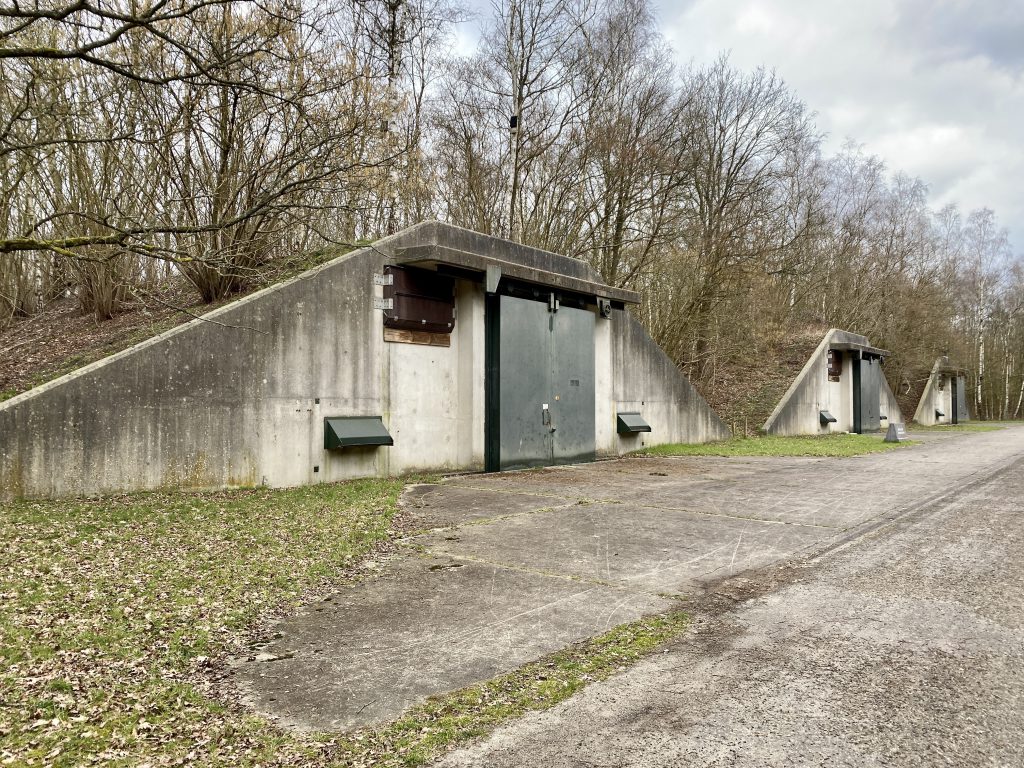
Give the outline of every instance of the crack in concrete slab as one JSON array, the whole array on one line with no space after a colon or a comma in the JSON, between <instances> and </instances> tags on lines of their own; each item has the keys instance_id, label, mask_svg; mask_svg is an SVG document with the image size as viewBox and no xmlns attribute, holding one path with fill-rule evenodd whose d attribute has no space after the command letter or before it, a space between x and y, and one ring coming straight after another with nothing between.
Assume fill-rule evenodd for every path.
<instances>
[{"instance_id":1,"label":"crack in concrete slab","mask_svg":"<svg viewBox=\"0 0 1024 768\"><path fill-rule=\"evenodd\" d=\"M577 495L572 495L556 494L537 490L529 491L518 491L500 487L494 487L470 485L460 483L449 486L455 488L479 491L514 496L521 495L563 499L570 503L578 503L582 501L589 503L622 503L615 499L593 499L581 497Z\"/></svg>"},{"instance_id":2,"label":"crack in concrete slab","mask_svg":"<svg viewBox=\"0 0 1024 768\"><path fill-rule=\"evenodd\" d=\"M402 542L408 539L432 533L449 532L471 527L490 524L520 517L551 513L556 511L560 511L574 504L570 503L556 506L544 507L533 510L526 510L488 517L472 519L447 525L412 530L397 541Z\"/></svg>"},{"instance_id":3,"label":"crack in concrete slab","mask_svg":"<svg viewBox=\"0 0 1024 768\"><path fill-rule=\"evenodd\" d=\"M434 557L448 557L455 560L461 560L516 572L523 573L575 583L584 584L609 588L635 595L641 595L669 599L683 599L684 595L680 593L669 593L628 587L621 582L598 579L571 574L567 574L526 567L465 554L454 554L443 551L431 552Z\"/></svg>"},{"instance_id":4,"label":"crack in concrete slab","mask_svg":"<svg viewBox=\"0 0 1024 768\"><path fill-rule=\"evenodd\" d=\"M724 518L745 521L751 521L777 525L801 527L834 530L845 530L837 526L814 523L805 523L768 518L751 515L732 514L723 512L711 512L692 508L654 505L650 504L644 504L635 508L640 511L647 509L663 511L678 512L717 518Z\"/></svg>"}]
</instances>

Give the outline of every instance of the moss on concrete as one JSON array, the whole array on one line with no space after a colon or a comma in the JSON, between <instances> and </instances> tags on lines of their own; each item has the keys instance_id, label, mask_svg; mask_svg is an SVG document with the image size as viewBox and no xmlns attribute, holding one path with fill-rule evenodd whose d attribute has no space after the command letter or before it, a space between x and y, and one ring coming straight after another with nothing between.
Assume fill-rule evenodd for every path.
<instances>
[{"instance_id":1,"label":"moss on concrete","mask_svg":"<svg viewBox=\"0 0 1024 768\"><path fill-rule=\"evenodd\" d=\"M548 709L565 700L588 684L606 679L684 632L689 619L683 611L648 617L616 627L603 635L575 645L480 684L431 699L407 712L400 720L382 727L361 729L336 742L331 749L332 764L342 766L372 765L386 768L421 765L457 745L489 733L502 724L532 711Z\"/></svg>"}]
</instances>

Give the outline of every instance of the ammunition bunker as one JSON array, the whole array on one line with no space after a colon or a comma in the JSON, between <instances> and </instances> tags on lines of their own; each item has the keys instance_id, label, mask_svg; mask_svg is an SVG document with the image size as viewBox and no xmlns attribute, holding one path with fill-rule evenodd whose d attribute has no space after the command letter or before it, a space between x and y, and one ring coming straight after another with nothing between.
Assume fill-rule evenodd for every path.
<instances>
[{"instance_id":1,"label":"ammunition bunker","mask_svg":"<svg viewBox=\"0 0 1024 768\"><path fill-rule=\"evenodd\" d=\"M937 359L933 366L914 415L914 421L925 426L944 424L956 424L970 420L970 415L967 403L966 375L964 369L952 364L948 357L944 356Z\"/></svg>"},{"instance_id":2,"label":"ammunition bunker","mask_svg":"<svg viewBox=\"0 0 1024 768\"><path fill-rule=\"evenodd\" d=\"M425 222L374 243L0 404L0 497L49 497L165 487L293 486L357 477L431 470L495 470L593 460L665 442L702 442L729 436L722 422L626 308L640 299L636 293L603 284L596 273L581 261L435 222Z\"/></svg>"},{"instance_id":3,"label":"ammunition bunker","mask_svg":"<svg viewBox=\"0 0 1024 768\"><path fill-rule=\"evenodd\" d=\"M779 435L809 435L848 432L859 433L876 432L902 420L900 409L881 369L882 362L889 353L885 350L873 347L866 337L833 328L825 336L763 426L765 433Z\"/></svg>"}]
</instances>

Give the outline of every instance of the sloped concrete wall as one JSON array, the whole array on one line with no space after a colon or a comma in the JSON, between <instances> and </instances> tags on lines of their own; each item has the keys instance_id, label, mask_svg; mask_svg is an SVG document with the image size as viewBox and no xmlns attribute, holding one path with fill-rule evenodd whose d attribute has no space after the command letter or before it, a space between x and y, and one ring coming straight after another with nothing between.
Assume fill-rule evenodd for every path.
<instances>
[{"instance_id":1,"label":"sloped concrete wall","mask_svg":"<svg viewBox=\"0 0 1024 768\"><path fill-rule=\"evenodd\" d=\"M372 307L374 277L395 247L437 239L437 225L429 222L344 256L292 280L248 297L91 366L0 404L0 492L5 496L56 496L172 486L209 487L257 485L290 486L356 476L402 472L422 468L482 466L482 442L472 440L472 409L482 398L482 378L458 376L458 361L465 347L482 344L483 301L468 284L459 284L460 315L449 349L384 343L380 313ZM380 415L402 439L390 450L358 449L341 453L323 451L323 416ZM429 420L430 450L408 437L423 420ZM402 388L401 404L392 409L393 394ZM416 370L414 383L402 372Z\"/></svg>"},{"instance_id":2,"label":"sloped concrete wall","mask_svg":"<svg viewBox=\"0 0 1024 768\"><path fill-rule=\"evenodd\" d=\"M296 278L243 299L111 357L0 404L0 498L69 496L166 487L292 486L363 476L450 469L481 470L484 462L484 287L468 280L456 280L457 319L449 348L384 342L381 315L372 302L383 290L372 281L400 247L432 244L484 254L591 281L600 277L583 262L429 221L348 254ZM614 320L596 323L598 452L609 454L626 450L615 432L615 411L629 409L643 411L657 431L651 437L661 442L725 437L724 426L635 321L621 310ZM324 451L322 423L325 416L381 415L396 441L394 447Z\"/></svg>"},{"instance_id":3,"label":"sloped concrete wall","mask_svg":"<svg viewBox=\"0 0 1024 768\"><path fill-rule=\"evenodd\" d=\"M615 310L611 319L612 405L602 417L613 438L613 453L621 454L647 446L672 443L697 443L725 439L730 436L729 429L659 346L653 341L640 323L627 311ZM639 412L652 428L652 432L633 435L618 435L616 431L616 413L630 411Z\"/></svg>"},{"instance_id":4,"label":"sloped concrete wall","mask_svg":"<svg viewBox=\"0 0 1024 768\"><path fill-rule=\"evenodd\" d=\"M880 384L880 414L888 417L881 420L881 428L883 431L887 429L889 424L904 423L902 412L897 400L886 378L882 376Z\"/></svg>"},{"instance_id":5,"label":"sloped concrete wall","mask_svg":"<svg viewBox=\"0 0 1024 768\"><path fill-rule=\"evenodd\" d=\"M830 329L762 427L766 433L776 435L818 435L847 432L853 428L853 373L851 356L844 353L840 381L831 383L828 378L828 351L833 344L848 343L869 345L868 339L864 336L837 329ZM882 413L892 418L901 413L890 388L883 375L880 385L880 407ZM838 420L834 423L822 426L819 415L821 411L828 411Z\"/></svg>"},{"instance_id":6,"label":"sloped concrete wall","mask_svg":"<svg viewBox=\"0 0 1024 768\"><path fill-rule=\"evenodd\" d=\"M950 367L948 358L940 357L934 363L920 400L916 409L914 417L915 422L924 426L933 426L939 424L952 424L953 409L952 390L949 373L944 370ZM935 416L937 410L943 413L942 417Z\"/></svg>"}]
</instances>

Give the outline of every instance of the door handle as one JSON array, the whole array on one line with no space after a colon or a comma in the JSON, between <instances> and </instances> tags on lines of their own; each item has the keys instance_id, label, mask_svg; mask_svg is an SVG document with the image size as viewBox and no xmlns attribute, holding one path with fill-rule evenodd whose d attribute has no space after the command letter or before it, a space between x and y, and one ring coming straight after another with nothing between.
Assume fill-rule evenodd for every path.
<instances>
[{"instance_id":1,"label":"door handle","mask_svg":"<svg viewBox=\"0 0 1024 768\"><path fill-rule=\"evenodd\" d=\"M552 420L551 413L549 409L549 405L546 403L542 405L542 425L548 427L549 431L553 433L557 429L552 424Z\"/></svg>"}]
</instances>

